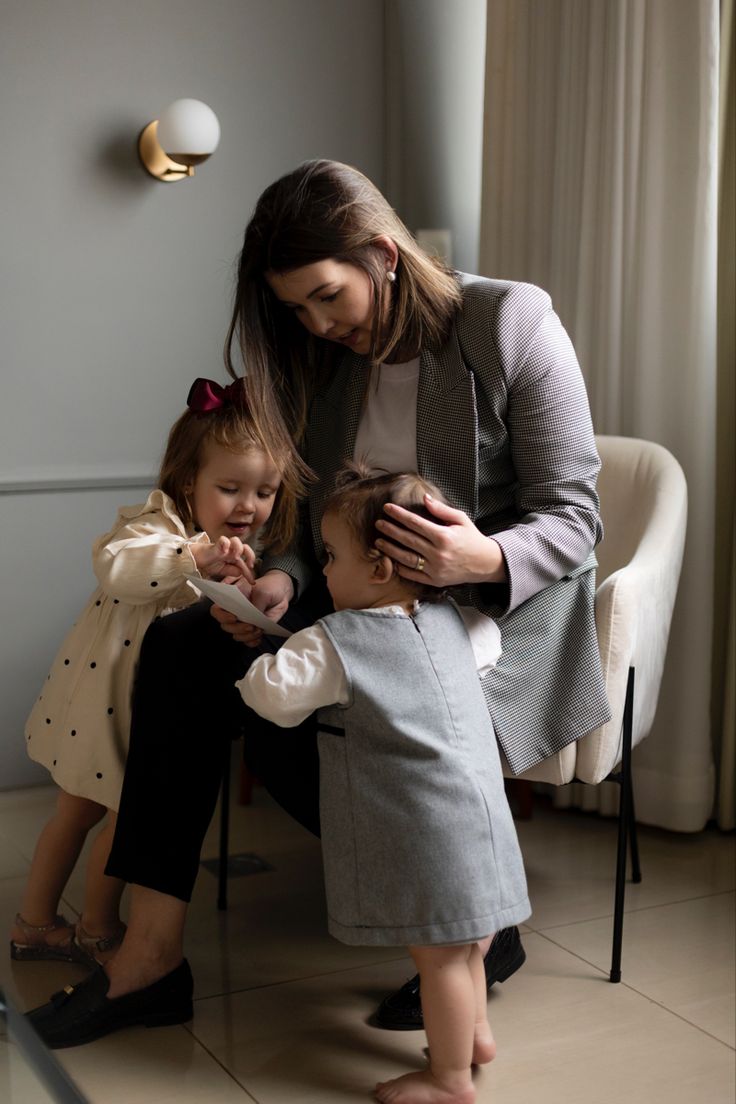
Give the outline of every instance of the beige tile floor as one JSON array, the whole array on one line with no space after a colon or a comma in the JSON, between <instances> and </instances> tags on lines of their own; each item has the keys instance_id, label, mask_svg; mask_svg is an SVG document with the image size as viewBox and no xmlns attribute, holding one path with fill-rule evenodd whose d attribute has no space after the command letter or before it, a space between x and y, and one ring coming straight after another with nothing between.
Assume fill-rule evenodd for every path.
<instances>
[{"instance_id":1,"label":"beige tile floor","mask_svg":"<svg viewBox=\"0 0 736 1104\"><path fill-rule=\"evenodd\" d=\"M479 1104L735 1104L734 939L735 837L712 830L690 837L641 828L642 884L628 887L622 984L608 984L615 826L590 815L554 811L540 803L532 820L518 824L535 912L523 931L528 960L522 971L491 993L490 1014L499 1044L498 1060L477 1075ZM234 810L230 850L256 852L272 864L275 870L231 880L229 912L215 911L215 877L202 870L191 910L187 950L196 980L195 1018L188 1026L152 1030L132 1029L59 1055L61 1062L92 1104L253 1104L335 1104L369 1099L374 1082L421 1064L424 1034L379 1031L365 1023L378 998L412 973L401 950L347 948L326 936L318 844L271 803L263 790L256 790L254 805ZM35 839L51 807L54 791L43 788L0 794L0 924L6 932L16 907ZM14 964L0 956L0 985L22 1010L33 1006L85 971L66 964ZM13 1042L0 1037L0 1100L9 1104L36 1104L50 1099L28 1071ZM82 877L78 872L69 885L64 906L69 914L80 908ZM217 854L214 826L205 845L205 855Z\"/></svg>"}]
</instances>

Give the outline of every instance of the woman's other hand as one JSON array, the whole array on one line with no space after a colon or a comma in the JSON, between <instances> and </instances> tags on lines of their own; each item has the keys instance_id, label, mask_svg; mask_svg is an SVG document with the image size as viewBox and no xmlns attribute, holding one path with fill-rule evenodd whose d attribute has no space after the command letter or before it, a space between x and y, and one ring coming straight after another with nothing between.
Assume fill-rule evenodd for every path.
<instances>
[{"instance_id":1,"label":"woman's other hand","mask_svg":"<svg viewBox=\"0 0 736 1104\"><path fill-rule=\"evenodd\" d=\"M248 595L250 601L270 619L278 621L286 611L294 593L292 578L284 572L276 570L266 573L255 581ZM223 629L231 635L238 642L250 647L256 647L260 643L263 633L259 628L240 621L236 616L213 604L210 612ZM243 585L237 584L245 591Z\"/></svg>"},{"instance_id":2,"label":"woman's other hand","mask_svg":"<svg viewBox=\"0 0 736 1104\"><path fill-rule=\"evenodd\" d=\"M429 512L437 518L439 523L432 522L392 503L386 504L385 511L389 518L376 522L383 536L376 542L376 547L394 561L402 577L440 587L471 583L505 582L507 578L505 562L501 549L497 542L481 533L466 514L425 494L424 502Z\"/></svg>"}]
</instances>

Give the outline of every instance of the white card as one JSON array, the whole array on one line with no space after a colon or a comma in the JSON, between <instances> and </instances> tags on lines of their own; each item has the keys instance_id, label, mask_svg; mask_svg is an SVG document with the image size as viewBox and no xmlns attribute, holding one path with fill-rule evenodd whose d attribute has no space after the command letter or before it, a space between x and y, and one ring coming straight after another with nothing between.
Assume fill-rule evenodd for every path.
<instances>
[{"instance_id":1,"label":"white card","mask_svg":"<svg viewBox=\"0 0 736 1104\"><path fill-rule=\"evenodd\" d=\"M241 621L255 626L263 630L267 635L287 638L291 636L291 632L267 617L251 603L235 585L201 578L191 574L185 575L197 588L203 595L211 599L214 603L232 613Z\"/></svg>"}]
</instances>

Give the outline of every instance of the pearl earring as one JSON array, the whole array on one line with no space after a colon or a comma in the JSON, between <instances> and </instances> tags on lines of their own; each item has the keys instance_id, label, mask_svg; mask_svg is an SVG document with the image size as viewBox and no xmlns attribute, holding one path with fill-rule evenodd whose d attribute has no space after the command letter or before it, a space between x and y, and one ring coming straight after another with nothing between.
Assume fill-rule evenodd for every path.
<instances>
[{"instance_id":1,"label":"pearl earring","mask_svg":"<svg viewBox=\"0 0 736 1104\"><path fill-rule=\"evenodd\" d=\"M395 271L389 270L386 274L387 281L392 284L396 281L396 275Z\"/></svg>"}]
</instances>

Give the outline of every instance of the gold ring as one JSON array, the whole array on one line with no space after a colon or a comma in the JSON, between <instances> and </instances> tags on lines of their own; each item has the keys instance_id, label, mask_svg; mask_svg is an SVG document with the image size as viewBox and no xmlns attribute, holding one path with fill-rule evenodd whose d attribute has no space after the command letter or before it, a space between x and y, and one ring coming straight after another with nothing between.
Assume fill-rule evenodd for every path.
<instances>
[{"instance_id":1,"label":"gold ring","mask_svg":"<svg viewBox=\"0 0 736 1104\"><path fill-rule=\"evenodd\" d=\"M417 561L415 565L415 570L419 572L424 571L426 562L424 557L417 553Z\"/></svg>"}]
</instances>

